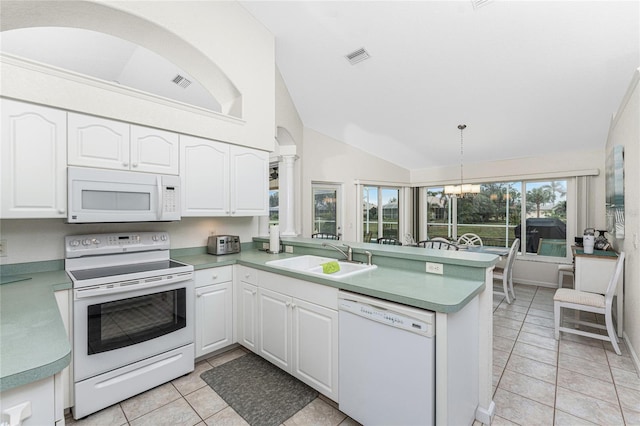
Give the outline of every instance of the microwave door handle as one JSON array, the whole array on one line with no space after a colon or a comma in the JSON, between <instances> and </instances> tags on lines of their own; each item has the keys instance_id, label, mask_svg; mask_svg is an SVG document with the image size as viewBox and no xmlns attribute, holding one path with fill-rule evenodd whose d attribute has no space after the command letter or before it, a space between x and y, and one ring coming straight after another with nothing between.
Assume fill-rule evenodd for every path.
<instances>
[{"instance_id":1,"label":"microwave door handle","mask_svg":"<svg viewBox=\"0 0 640 426\"><path fill-rule=\"evenodd\" d=\"M156 214L158 220L162 219L163 194L162 187L162 183L161 176L156 176L157 192L157 210Z\"/></svg>"}]
</instances>

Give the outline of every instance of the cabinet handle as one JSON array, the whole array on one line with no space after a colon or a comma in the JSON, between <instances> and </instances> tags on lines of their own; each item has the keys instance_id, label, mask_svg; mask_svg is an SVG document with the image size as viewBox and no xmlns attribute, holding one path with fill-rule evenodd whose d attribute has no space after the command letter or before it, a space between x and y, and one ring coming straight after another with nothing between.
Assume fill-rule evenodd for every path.
<instances>
[{"instance_id":1,"label":"cabinet handle","mask_svg":"<svg viewBox=\"0 0 640 426\"><path fill-rule=\"evenodd\" d=\"M247 278L250 278L251 275L250 274L246 274L245 277L245 278L249 279Z\"/></svg>"},{"instance_id":2,"label":"cabinet handle","mask_svg":"<svg viewBox=\"0 0 640 426\"><path fill-rule=\"evenodd\" d=\"M253 295L255 295L257 291L256 290L252 290L251 293Z\"/></svg>"},{"instance_id":3,"label":"cabinet handle","mask_svg":"<svg viewBox=\"0 0 640 426\"><path fill-rule=\"evenodd\" d=\"M285 304L288 308L289 307L291 306L291 303L287 301Z\"/></svg>"},{"instance_id":4,"label":"cabinet handle","mask_svg":"<svg viewBox=\"0 0 640 426\"><path fill-rule=\"evenodd\" d=\"M199 298L203 295L200 293L198 293L197 296Z\"/></svg>"},{"instance_id":5,"label":"cabinet handle","mask_svg":"<svg viewBox=\"0 0 640 426\"><path fill-rule=\"evenodd\" d=\"M126 167L130 166L129 165L127 162L123 162L123 166Z\"/></svg>"},{"instance_id":6,"label":"cabinet handle","mask_svg":"<svg viewBox=\"0 0 640 426\"><path fill-rule=\"evenodd\" d=\"M133 163L132 166L133 167L135 168L139 166L138 165L137 163Z\"/></svg>"},{"instance_id":7,"label":"cabinet handle","mask_svg":"<svg viewBox=\"0 0 640 426\"><path fill-rule=\"evenodd\" d=\"M65 214L65 209L60 209L58 210L59 214Z\"/></svg>"},{"instance_id":8,"label":"cabinet handle","mask_svg":"<svg viewBox=\"0 0 640 426\"><path fill-rule=\"evenodd\" d=\"M295 309L297 307L295 303L291 304L292 309Z\"/></svg>"},{"instance_id":9,"label":"cabinet handle","mask_svg":"<svg viewBox=\"0 0 640 426\"><path fill-rule=\"evenodd\" d=\"M214 280L218 278L218 275L213 275L212 278Z\"/></svg>"}]
</instances>

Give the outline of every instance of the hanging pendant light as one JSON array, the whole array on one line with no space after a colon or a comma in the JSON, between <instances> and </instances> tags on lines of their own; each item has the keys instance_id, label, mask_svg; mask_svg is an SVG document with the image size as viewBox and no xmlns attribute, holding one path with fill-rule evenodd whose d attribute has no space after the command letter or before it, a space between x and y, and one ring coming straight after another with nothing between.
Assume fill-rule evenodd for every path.
<instances>
[{"instance_id":1,"label":"hanging pendant light","mask_svg":"<svg viewBox=\"0 0 640 426\"><path fill-rule=\"evenodd\" d=\"M480 192L480 185L476 184L464 184L463 171L463 159L464 155L463 146L463 131L468 127L464 124L460 124L456 127L460 130L460 185L446 185L444 188L444 193L448 195L454 195L475 194Z\"/></svg>"}]
</instances>

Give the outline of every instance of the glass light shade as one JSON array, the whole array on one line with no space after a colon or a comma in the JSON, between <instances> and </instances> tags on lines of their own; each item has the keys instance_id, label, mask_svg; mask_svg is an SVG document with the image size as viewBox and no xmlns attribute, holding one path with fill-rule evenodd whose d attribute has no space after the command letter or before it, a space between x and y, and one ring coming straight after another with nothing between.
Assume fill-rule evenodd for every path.
<instances>
[{"instance_id":1,"label":"glass light shade","mask_svg":"<svg viewBox=\"0 0 640 426\"><path fill-rule=\"evenodd\" d=\"M448 185L444 187L444 193L448 195L459 195L469 193L475 194L480 193L480 185L465 184L461 185Z\"/></svg>"}]
</instances>

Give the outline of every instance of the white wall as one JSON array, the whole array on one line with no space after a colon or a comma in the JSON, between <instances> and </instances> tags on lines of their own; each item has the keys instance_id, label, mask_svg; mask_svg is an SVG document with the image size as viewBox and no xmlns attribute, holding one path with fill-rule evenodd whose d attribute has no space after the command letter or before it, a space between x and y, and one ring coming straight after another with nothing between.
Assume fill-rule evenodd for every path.
<instances>
[{"instance_id":1,"label":"white wall","mask_svg":"<svg viewBox=\"0 0 640 426\"><path fill-rule=\"evenodd\" d=\"M294 210L295 232L299 235L302 231L302 217L301 213L302 209L302 188L300 184L302 175L302 163L301 159L304 148L303 143L304 131L304 127L302 122L281 74L276 67L276 93L275 97L276 107L276 126L281 134L283 128L294 144L295 144L297 159L294 166ZM280 144L286 141L279 140Z\"/></svg>"},{"instance_id":2,"label":"white wall","mask_svg":"<svg viewBox=\"0 0 640 426\"><path fill-rule=\"evenodd\" d=\"M356 228L357 221L361 218L356 217L358 197L356 193L355 180L372 180L378 182L385 182L390 185L405 186L409 183L409 171L403 168L338 141L309 128L304 128L304 150L302 158L303 173L302 180L302 235L308 237L313 233L311 227L312 215L311 182L327 182L343 184L344 215L343 230L344 240L351 241L357 241Z\"/></svg>"},{"instance_id":3,"label":"white wall","mask_svg":"<svg viewBox=\"0 0 640 426\"><path fill-rule=\"evenodd\" d=\"M638 250L640 235L640 108L640 68L634 73L631 83L611 124L607 145L607 153L611 150L614 145L622 145L624 149L624 187L625 217L625 232L624 239L614 239L613 244L617 251L625 251L626 255L624 279L624 311L625 337L632 349L637 369L640 369L640 258Z\"/></svg>"}]
</instances>

